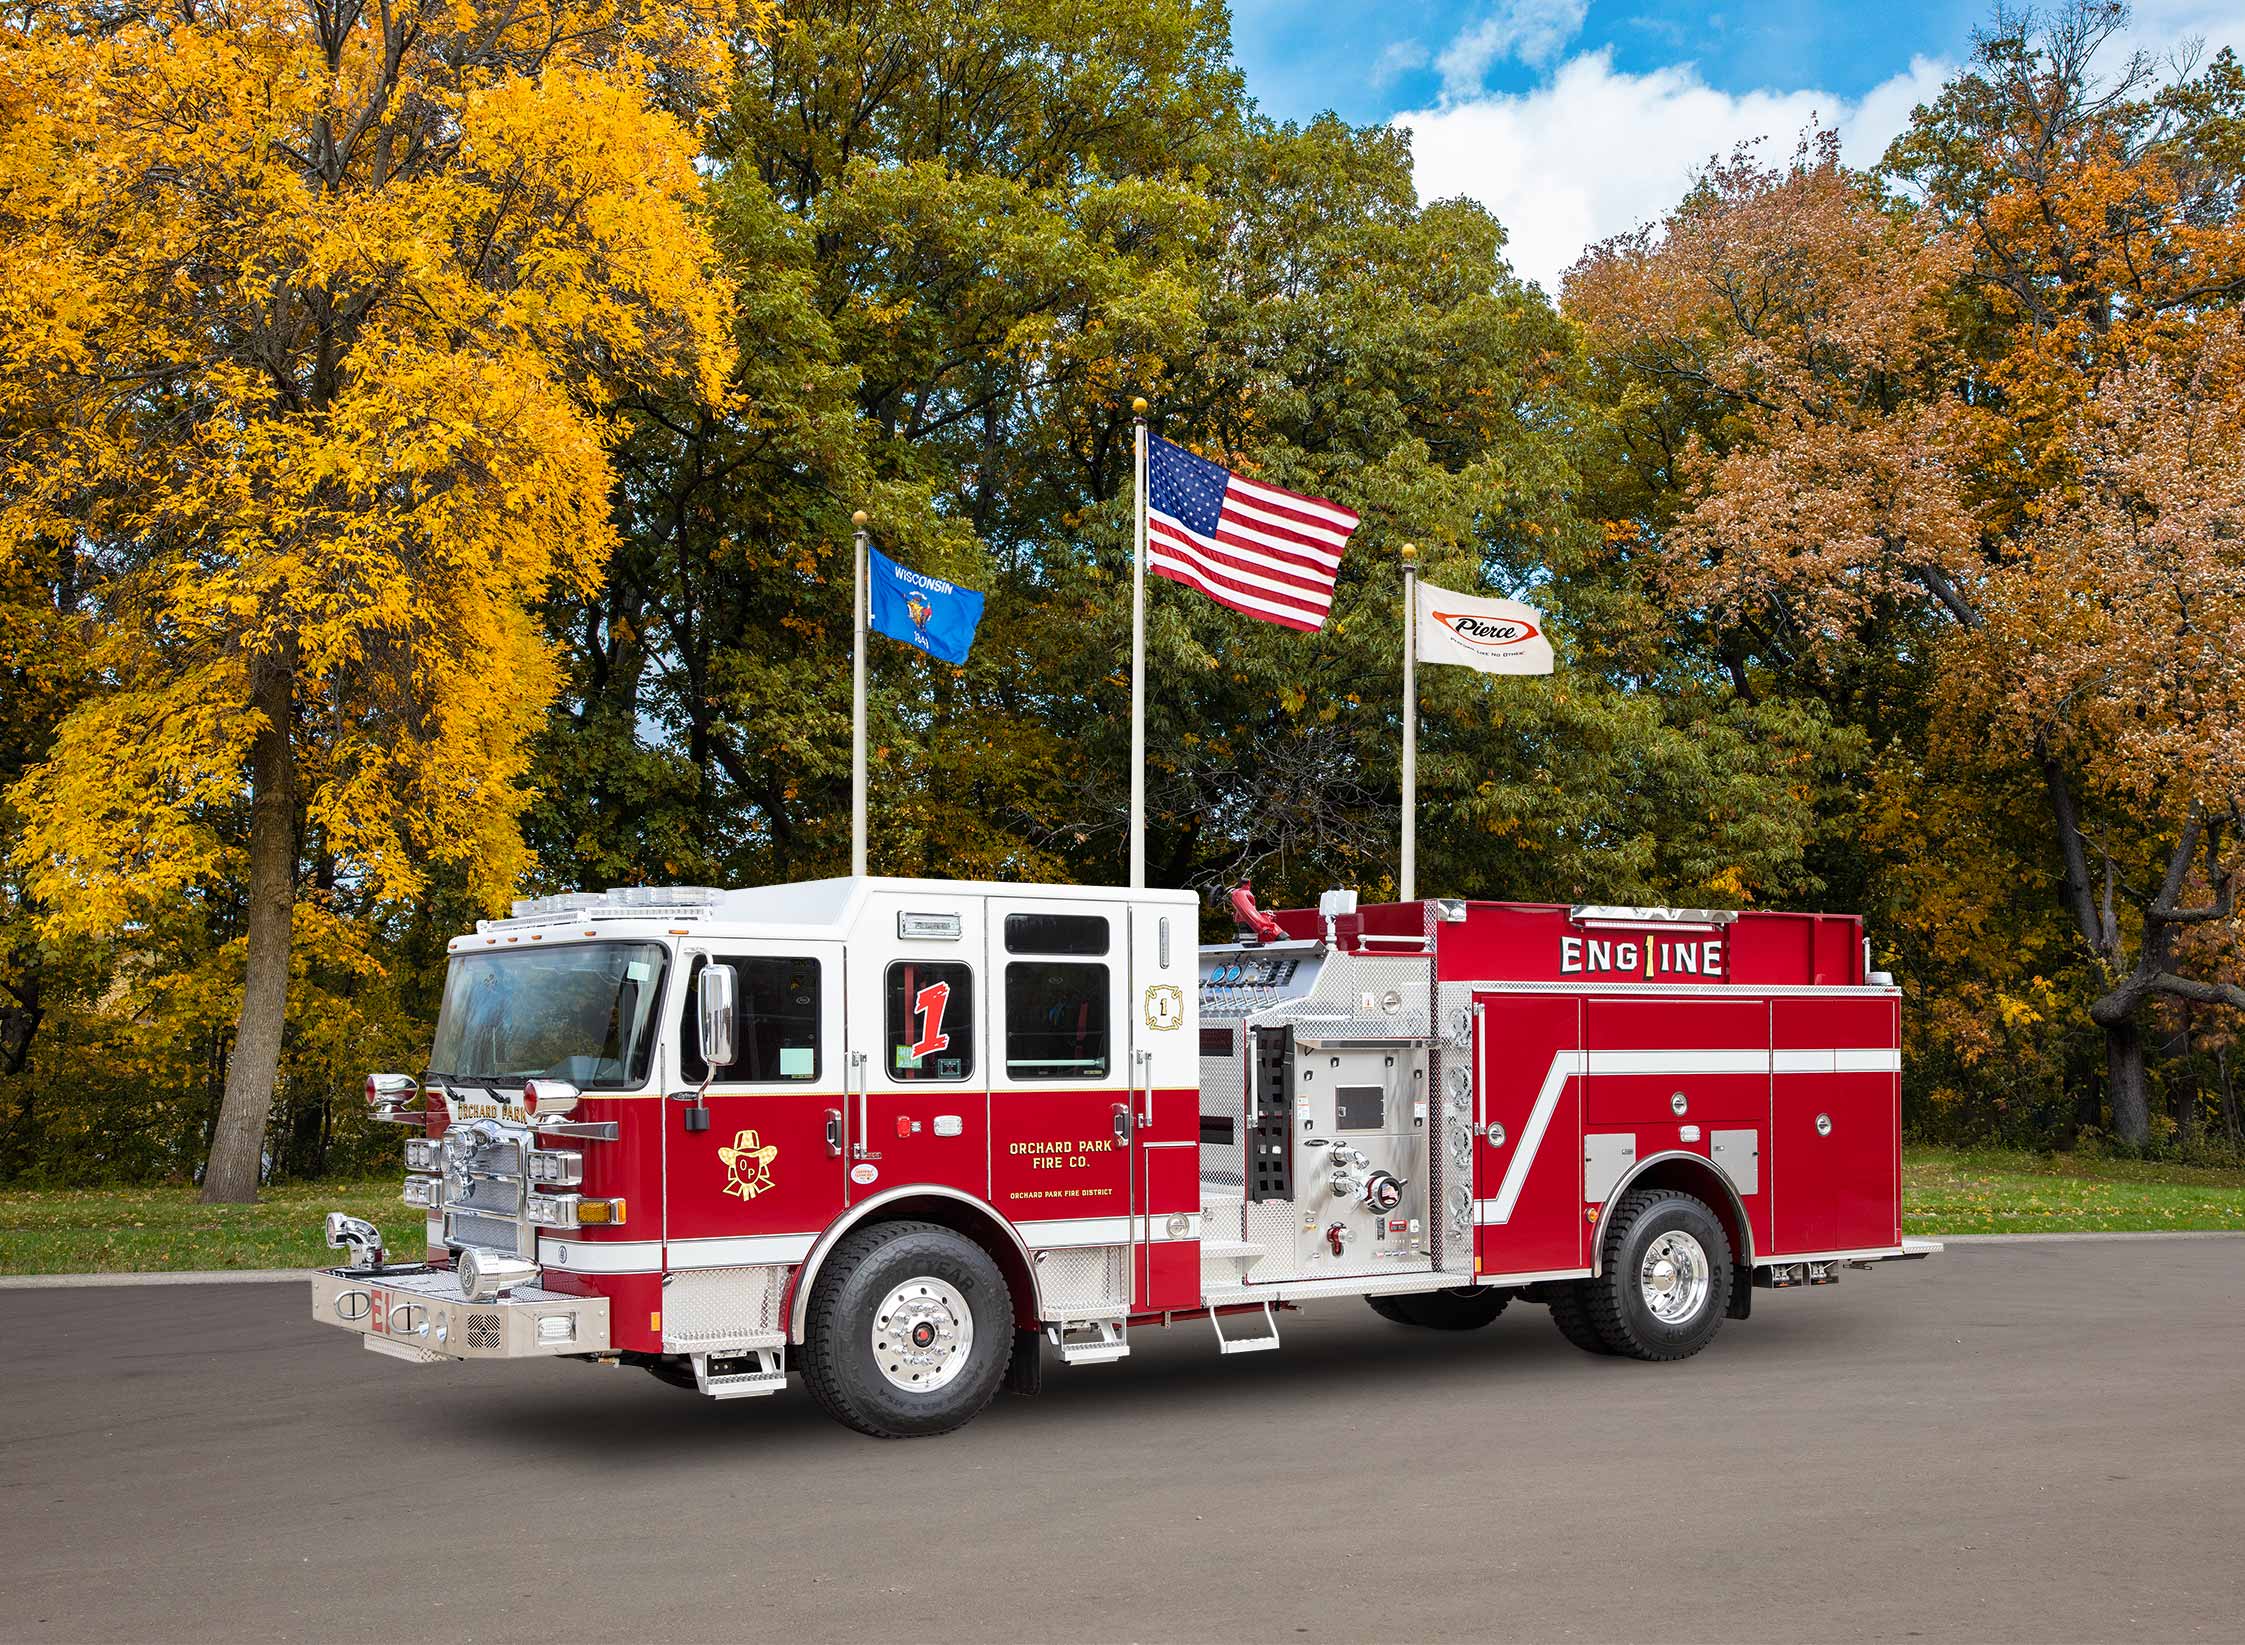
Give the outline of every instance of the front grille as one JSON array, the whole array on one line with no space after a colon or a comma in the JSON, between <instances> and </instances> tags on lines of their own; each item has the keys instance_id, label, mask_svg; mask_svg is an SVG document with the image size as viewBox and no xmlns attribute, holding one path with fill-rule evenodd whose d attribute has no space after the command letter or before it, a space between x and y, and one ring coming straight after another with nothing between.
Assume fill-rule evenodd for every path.
<instances>
[{"instance_id":1,"label":"front grille","mask_svg":"<svg viewBox=\"0 0 2245 1645\"><path fill-rule=\"evenodd\" d=\"M524 1137L514 1128L489 1119L458 1124L444 1135L444 1218L446 1243L454 1248L471 1247L526 1258L535 1258L535 1231L527 1224L525 1169L530 1150Z\"/></svg>"},{"instance_id":2,"label":"front grille","mask_svg":"<svg viewBox=\"0 0 2245 1645\"><path fill-rule=\"evenodd\" d=\"M519 1206L520 1191L516 1181L478 1177L455 1189L448 1199L454 1208L485 1213L512 1219Z\"/></svg>"},{"instance_id":3,"label":"front grille","mask_svg":"<svg viewBox=\"0 0 2245 1645\"><path fill-rule=\"evenodd\" d=\"M477 1247L513 1256L518 1251L522 1232L522 1225L512 1220L453 1210L447 1216L447 1239L450 1244Z\"/></svg>"}]
</instances>

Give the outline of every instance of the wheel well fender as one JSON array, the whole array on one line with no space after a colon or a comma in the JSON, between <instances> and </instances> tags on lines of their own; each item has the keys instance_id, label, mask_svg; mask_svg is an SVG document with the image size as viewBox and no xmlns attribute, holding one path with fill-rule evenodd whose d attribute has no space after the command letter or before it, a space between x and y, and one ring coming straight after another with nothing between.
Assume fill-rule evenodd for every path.
<instances>
[{"instance_id":1,"label":"wheel well fender","mask_svg":"<svg viewBox=\"0 0 2245 1645\"><path fill-rule=\"evenodd\" d=\"M1670 1151L1648 1157L1637 1164L1606 1198L1610 1207L1627 1193L1640 1188L1665 1189L1690 1195L1707 1203L1723 1226L1733 1252L1732 1317L1745 1317L1744 1308L1750 1305L1753 1264L1752 1229L1741 1200L1729 1178L1702 1155L1681 1151ZM1603 1273L1603 1240L1593 1244L1593 1276Z\"/></svg>"},{"instance_id":2,"label":"wheel well fender","mask_svg":"<svg viewBox=\"0 0 2245 1645\"><path fill-rule=\"evenodd\" d=\"M789 1342L803 1343L810 1295L821 1267L841 1240L861 1228L888 1221L922 1221L949 1228L981 1246L997 1264L1011 1292L1017 1328L1029 1328L1041 1317L1030 1256L1017 1231L989 1203L959 1190L933 1185L908 1185L890 1189L853 1207L820 1235L793 1274L783 1303Z\"/></svg>"}]
</instances>

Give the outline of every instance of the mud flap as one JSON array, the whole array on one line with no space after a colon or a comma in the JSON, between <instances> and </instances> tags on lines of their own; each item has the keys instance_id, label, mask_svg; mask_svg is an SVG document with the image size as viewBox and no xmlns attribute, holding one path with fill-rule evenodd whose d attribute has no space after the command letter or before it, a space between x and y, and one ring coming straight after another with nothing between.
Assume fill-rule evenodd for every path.
<instances>
[{"instance_id":1,"label":"mud flap","mask_svg":"<svg viewBox=\"0 0 2245 1645\"><path fill-rule=\"evenodd\" d=\"M1042 1335L1039 1331L1017 1329L1014 1333L1014 1345L1002 1386L1007 1393L1031 1397L1041 1393L1043 1384Z\"/></svg>"}]
</instances>

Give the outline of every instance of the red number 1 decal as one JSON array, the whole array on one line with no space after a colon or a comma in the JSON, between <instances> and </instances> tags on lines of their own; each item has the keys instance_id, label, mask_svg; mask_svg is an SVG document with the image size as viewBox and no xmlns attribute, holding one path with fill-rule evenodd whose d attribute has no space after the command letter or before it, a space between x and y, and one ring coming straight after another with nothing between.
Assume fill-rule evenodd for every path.
<instances>
[{"instance_id":1,"label":"red number 1 decal","mask_svg":"<svg viewBox=\"0 0 2245 1645\"><path fill-rule=\"evenodd\" d=\"M921 1036L908 1053L915 1061L948 1047L950 1038L941 1030L950 992L949 983L935 983L919 991L915 997L914 1010L921 1018Z\"/></svg>"}]
</instances>

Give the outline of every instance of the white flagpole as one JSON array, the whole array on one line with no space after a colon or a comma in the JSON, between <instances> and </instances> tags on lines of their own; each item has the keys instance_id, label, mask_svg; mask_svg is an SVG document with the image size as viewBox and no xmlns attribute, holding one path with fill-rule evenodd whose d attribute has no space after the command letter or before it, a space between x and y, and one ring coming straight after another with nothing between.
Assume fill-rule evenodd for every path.
<instances>
[{"instance_id":1,"label":"white flagpole","mask_svg":"<svg viewBox=\"0 0 2245 1645\"><path fill-rule=\"evenodd\" d=\"M1131 774L1129 834L1129 885L1134 891L1145 887L1145 724L1144 691L1148 463L1147 400L1135 397L1132 404L1135 428L1131 696Z\"/></svg>"},{"instance_id":2,"label":"white flagpole","mask_svg":"<svg viewBox=\"0 0 2245 1645\"><path fill-rule=\"evenodd\" d=\"M1415 624L1416 549L1408 541L1401 548L1403 599L1403 715L1400 898L1405 902L1415 900L1415 836L1416 728L1417 712L1415 678L1416 647Z\"/></svg>"},{"instance_id":3,"label":"white flagpole","mask_svg":"<svg viewBox=\"0 0 2245 1645\"><path fill-rule=\"evenodd\" d=\"M869 546L868 515L860 509L852 517L855 533L853 600L852 811L851 875L862 878L868 874L868 847L866 660L869 613Z\"/></svg>"}]
</instances>

